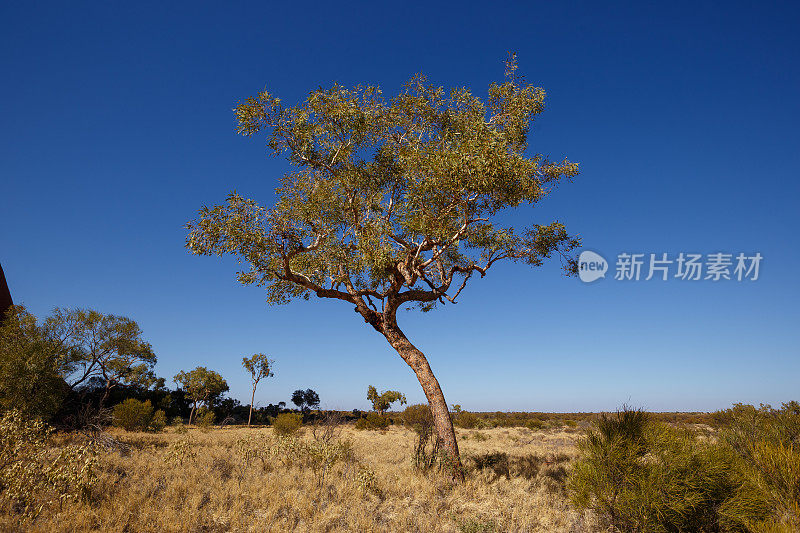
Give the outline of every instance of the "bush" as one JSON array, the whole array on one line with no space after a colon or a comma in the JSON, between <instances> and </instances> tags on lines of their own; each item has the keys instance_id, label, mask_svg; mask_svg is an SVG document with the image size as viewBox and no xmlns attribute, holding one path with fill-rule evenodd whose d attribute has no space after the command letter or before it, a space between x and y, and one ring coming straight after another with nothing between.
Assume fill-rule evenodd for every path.
<instances>
[{"instance_id":1,"label":"bush","mask_svg":"<svg viewBox=\"0 0 800 533\"><path fill-rule=\"evenodd\" d=\"M149 430L155 432L161 432L165 428L167 424L167 420L166 415L164 411L159 409L154 413L149 425Z\"/></svg>"},{"instance_id":2,"label":"bush","mask_svg":"<svg viewBox=\"0 0 800 533\"><path fill-rule=\"evenodd\" d=\"M362 430L386 430L390 424L389 419L375 412L369 412L366 416L358 420L355 425L355 429Z\"/></svg>"},{"instance_id":3,"label":"bush","mask_svg":"<svg viewBox=\"0 0 800 533\"><path fill-rule=\"evenodd\" d=\"M546 426L545 422L539 419L530 419L532 420L528 420L525 424L525 427L532 430L540 430L545 428Z\"/></svg>"},{"instance_id":4,"label":"bush","mask_svg":"<svg viewBox=\"0 0 800 533\"><path fill-rule=\"evenodd\" d=\"M614 415L602 415L579 445L581 456L575 465L569 479L569 487L573 504L580 509L591 509L605 525L617 530L630 532L707 531L750 529L736 526L760 523L769 511L767 502L748 489L734 458L726 447L698 440L692 433L652 421L644 412L624 409Z\"/></svg>"},{"instance_id":5,"label":"bush","mask_svg":"<svg viewBox=\"0 0 800 533\"><path fill-rule=\"evenodd\" d=\"M50 447L50 429L40 421L31 421L23 417L19 411L11 410L0 417L0 504L10 504L10 511L17 511L29 516L37 514L45 505L80 499L87 499L96 480L95 470L97 466L96 451L91 445L72 445L59 448Z\"/></svg>"},{"instance_id":6,"label":"bush","mask_svg":"<svg viewBox=\"0 0 800 533\"><path fill-rule=\"evenodd\" d=\"M121 427L127 431L143 431L147 430L153 417L153 408L149 400L143 402L133 398L129 398L113 407L113 417L114 425Z\"/></svg>"},{"instance_id":7,"label":"bush","mask_svg":"<svg viewBox=\"0 0 800 533\"><path fill-rule=\"evenodd\" d=\"M721 426L719 441L724 450L728 452L737 465L742 487L735 497L725 503L721 511L722 518L730 527L763 531L800 531L800 405L794 401L783 404L781 409L776 410L767 405L755 406L738 404L732 408L715 415ZM770 513L751 513L752 508L772 510Z\"/></svg>"},{"instance_id":8,"label":"bush","mask_svg":"<svg viewBox=\"0 0 800 533\"><path fill-rule=\"evenodd\" d=\"M213 411L205 409L200 409L197 414L195 420L196 425L203 430L207 430L211 428L215 421L215 415Z\"/></svg>"},{"instance_id":9,"label":"bush","mask_svg":"<svg viewBox=\"0 0 800 533\"><path fill-rule=\"evenodd\" d=\"M163 430L167 422L166 416L163 410L154 411L149 399L143 402L130 398L113 407L113 424L128 431L150 431L159 432Z\"/></svg>"},{"instance_id":10,"label":"bush","mask_svg":"<svg viewBox=\"0 0 800 533\"><path fill-rule=\"evenodd\" d=\"M296 433L302 425L303 416L298 413L281 413L273 420L273 427L276 434L280 436L290 436Z\"/></svg>"},{"instance_id":11,"label":"bush","mask_svg":"<svg viewBox=\"0 0 800 533\"><path fill-rule=\"evenodd\" d=\"M466 411L460 411L454 415L454 425L463 428L468 429L472 429L477 427L480 422L480 418L476 414Z\"/></svg>"}]
</instances>

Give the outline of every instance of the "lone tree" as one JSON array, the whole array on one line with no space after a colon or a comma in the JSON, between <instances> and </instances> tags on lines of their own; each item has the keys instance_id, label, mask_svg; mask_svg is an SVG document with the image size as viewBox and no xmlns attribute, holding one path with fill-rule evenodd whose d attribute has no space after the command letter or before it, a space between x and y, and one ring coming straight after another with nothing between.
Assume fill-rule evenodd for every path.
<instances>
[{"instance_id":1,"label":"lone tree","mask_svg":"<svg viewBox=\"0 0 800 533\"><path fill-rule=\"evenodd\" d=\"M248 419L248 426L251 425L252 416L255 392L258 384L261 379L274 376L271 367L275 362L267 358L267 354L257 353L249 358L245 357L241 360L245 369L250 373L252 382L252 390L251 401Z\"/></svg>"},{"instance_id":2,"label":"lone tree","mask_svg":"<svg viewBox=\"0 0 800 533\"><path fill-rule=\"evenodd\" d=\"M301 411L304 417L310 409L318 407L320 403L319 395L313 390L309 388L305 390L299 389L293 392L291 400Z\"/></svg>"},{"instance_id":3,"label":"lone tree","mask_svg":"<svg viewBox=\"0 0 800 533\"><path fill-rule=\"evenodd\" d=\"M387 390L379 395L376 388L369 384L367 395L367 398L372 404L374 410L380 415L383 415L387 409L388 410L392 403L399 401L401 406L406 404L406 399L405 395L398 391Z\"/></svg>"},{"instance_id":4,"label":"lone tree","mask_svg":"<svg viewBox=\"0 0 800 533\"><path fill-rule=\"evenodd\" d=\"M454 302L476 272L482 278L495 263L506 260L538 266L554 254L561 255L568 273L575 273L577 265L570 252L580 244L559 221L519 229L501 224L504 210L538 203L563 180L577 176L578 165L569 161L553 162L542 155L526 155L529 124L544 108L545 90L524 83L517 75L514 57L508 60L505 83L490 85L485 103L465 88L445 89L427 84L424 76L413 77L400 94L386 101L378 87L361 85L351 89L340 86L312 91L303 103L291 108L266 91L249 98L235 108L239 133L249 136L265 132L271 153L286 156L296 170L282 177L275 204L267 209L233 191L222 205L201 208L198 218L188 224L187 248L198 255L235 255L250 267L237 275L240 282L266 287L269 303L285 303L297 297L335 298L351 305L364 321L382 335L414 371L429 402L440 444L449 455L456 477L461 477L457 443L444 396L424 354L404 334L395 318L400 307L407 304L428 312L439 303Z\"/></svg>"},{"instance_id":5,"label":"lone tree","mask_svg":"<svg viewBox=\"0 0 800 533\"><path fill-rule=\"evenodd\" d=\"M174 381L184 390L187 396L192 400L193 404L189 419L191 425L198 403L202 403L209 407L220 395L229 390L227 382L222 378L220 374L205 367L199 366L189 372L181 371L174 377Z\"/></svg>"}]
</instances>

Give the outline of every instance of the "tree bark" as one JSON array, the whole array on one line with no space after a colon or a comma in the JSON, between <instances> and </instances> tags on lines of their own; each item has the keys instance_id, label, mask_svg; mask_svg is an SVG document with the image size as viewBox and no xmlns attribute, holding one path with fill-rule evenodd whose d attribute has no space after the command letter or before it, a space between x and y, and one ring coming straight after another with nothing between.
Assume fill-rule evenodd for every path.
<instances>
[{"instance_id":1,"label":"tree bark","mask_svg":"<svg viewBox=\"0 0 800 533\"><path fill-rule=\"evenodd\" d=\"M412 369L415 373L420 383L428 401L434 421L437 437L440 447L449 457L452 477L457 482L463 481L463 471L454 429L443 393L439 383L433 373L425 355L410 342L396 324L386 324L383 332L389 343Z\"/></svg>"},{"instance_id":2,"label":"tree bark","mask_svg":"<svg viewBox=\"0 0 800 533\"><path fill-rule=\"evenodd\" d=\"M251 401L248 419L248 428L251 424L252 414L253 410L254 396L255 394L256 388L254 385L252 392Z\"/></svg>"},{"instance_id":3,"label":"tree bark","mask_svg":"<svg viewBox=\"0 0 800 533\"><path fill-rule=\"evenodd\" d=\"M190 415L188 423L190 426L192 423L192 421L193 415L196 409L197 402L195 401L194 400L192 410L190 411Z\"/></svg>"}]
</instances>

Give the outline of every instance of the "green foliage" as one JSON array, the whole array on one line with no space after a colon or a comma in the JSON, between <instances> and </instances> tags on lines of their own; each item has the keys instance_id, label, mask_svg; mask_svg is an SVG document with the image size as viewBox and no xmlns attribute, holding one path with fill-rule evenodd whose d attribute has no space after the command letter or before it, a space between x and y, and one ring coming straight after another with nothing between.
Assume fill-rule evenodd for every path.
<instances>
[{"instance_id":1,"label":"green foliage","mask_svg":"<svg viewBox=\"0 0 800 533\"><path fill-rule=\"evenodd\" d=\"M67 373L68 365L63 354L45 329L37 324L36 318L22 306L12 306L6 313L5 320L0 322L0 412L11 409L17 409L27 417L36 417L47 420L54 414L60 405L67 388L63 376Z\"/></svg>"},{"instance_id":2,"label":"green foliage","mask_svg":"<svg viewBox=\"0 0 800 533\"><path fill-rule=\"evenodd\" d=\"M198 427L204 430L208 430L214 425L215 421L215 415L213 411L209 409L200 409L197 414L195 422Z\"/></svg>"},{"instance_id":3,"label":"green foliage","mask_svg":"<svg viewBox=\"0 0 800 533\"><path fill-rule=\"evenodd\" d=\"M215 400L225 392L229 390L227 382L222 378L220 374L205 367L199 366L189 372L181 371L174 377L174 381L184 390L188 398L192 400L194 404L203 403L208 407Z\"/></svg>"},{"instance_id":4,"label":"green foliage","mask_svg":"<svg viewBox=\"0 0 800 533\"><path fill-rule=\"evenodd\" d=\"M283 436L290 436L295 434L300 428L303 422L303 418L301 414L297 413L281 413L273 420L273 428L276 435Z\"/></svg>"},{"instance_id":5,"label":"green foliage","mask_svg":"<svg viewBox=\"0 0 800 533\"><path fill-rule=\"evenodd\" d=\"M384 430L388 429L390 422L385 416L381 416L378 412L369 412L363 417L356 421L355 429L360 430Z\"/></svg>"},{"instance_id":6,"label":"green foliage","mask_svg":"<svg viewBox=\"0 0 800 533\"><path fill-rule=\"evenodd\" d=\"M113 424L128 431L150 431L159 432L163 430L166 425L166 416L163 410L154 411L149 399L143 402L133 398L129 398L114 406L113 411Z\"/></svg>"},{"instance_id":7,"label":"green foliage","mask_svg":"<svg viewBox=\"0 0 800 533\"><path fill-rule=\"evenodd\" d=\"M579 446L582 455L575 465L569 481L572 502L580 509L591 509L607 525L621 531L764 531L791 530L799 524L796 513L800 483L800 461L792 460L793 446L779 444L781 438L794 433L785 424L777 423L782 417L767 416L755 424L753 415L759 416L755 409L737 408L729 413L730 423L717 442L698 439L696 435L651 420L642 412L625 409L615 415L600 417Z\"/></svg>"},{"instance_id":8,"label":"green foliage","mask_svg":"<svg viewBox=\"0 0 800 533\"><path fill-rule=\"evenodd\" d=\"M391 404L399 401L401 405L406 405L406 400L405 395L398 391L387 390L379 394L374 386L369 385L367 394L367 398L372 404L374 410L381 415L390 408Z\"/></svg>"},{"instance_id":9,"label":"green foliage","mask_svg":"<svg viewBox=\"0 0 800 533\"><path fill-rule=\"evenodd\" d=\"M220 374L205 367L199 366L189 372L181 371L174 377L174 381L185 391L188 397L194 401L201 402L208 402L214 399L229 390L227 383Z\"/></svg>"},{"instance_id":10,"label":"green foliage","mask_svg":"<svg viewBox=\"0 0 800 533\"><path fill-rule=\"evenodd\" d=\"M121 427L127 431L145 431L150 427L153 416L153 408L149 400L143 402L133 398L129 398L113 407L113 419L114 425Z\"/></svg>"},{"instance_id":11,"label":"green foliage","mask_svg":"<svg viewBox=\"0 0 800 533\"><path fill-rule=\"evenodd\" d=\"M782 404L782 409L774 409L768 405L755 406L738 404L731 409L715 414L721 425L719 440L726 451L733 457L743 481L741 491L722 508L721 513L725 521L732 526L761 531L795 531L800 530L800 405L795 401ZM771 513L765 518L752 512L754 507L771 509Z\"/></svg>"},{"instance_id":12,"label":"green foliage","mask_svg":"<svg viewBox=\"0 0 800 533\"><path fill-rule=\"evenodd\" d=\"M36 515L47 505L54 503L62 504L68 501L89 498L96 479L97 458L95 449L90 445L71 445L58 448L51 447L49 440L50 430L42 421L26 419L19 411L11 410L0 416L0 503L4 507L9 506L11 511L18 511L28 516Z\"/></svg>"},{"instance_id":13,"label":"green foliage","mask_svg":"<svg viewBox=\"0 0 800 533\"><path fill-rule=\"evenodd\" d=\"M467 411L463 411L459 410L453 414L454 424L459 427L467 429L472 429L478 427L481 421L479 417L473 413Z\"/></svg>"},{"instance_id":14,"label":"green foliage","mask_svg":"<svg viewBox=\"0 0 800 533\"><path fill-rule=\"evenodd\" d=\"M64 358L69 385L73 389L93 378L101 378L107 389L123 384L142 386L148 388L157 381L153 369L157 360L150 344L142 339L142 330L135 321L127 317L105 314L89 309L78 309L56 308L44 322L43 326L52 342L59 347L59 354Z\"/></svg>"},{"instance_id":15,"label":"green foliage","mask_svg":"<svg viewBox=\"0 0 800 533\"><path fill-rule=\"evenodd\" d=\"M528 421L527 421L525 425L525 427L526 427L532 430L538 430L542 429L546 427L546 423L541 420L537 419L532 419Z\"/></svg>"},{"instance_id":16,"label":"green foliage","mask_svg":"<svg viewBox=\"0 0 800 533\"><path fill-rule=\"evenodd\" d=\"M245 357L242 360L242 364L251 376L252 379L255 385L262 379L266 377L271 377L274 375L271 370L274 361L270 360L266 354L258 353L249 358Z\"/></svg>"},{"instance_id":17,"label":"green foliage","mask_svg":"<svg viewBox=\"0 0 800 533\"><path fill-rule=\"evenodd\" d=\"M292 402L305 413L309 409L318 407L320 403L319 395L310 388L305 390L299 389L294 391L291 397Z\"/></svg>"},{"instance_id":18,"label":"green foliage","mask_svg":"<svg viewBox=\"0 0 800 533\"><path fill-rule=\"evenodd\" d=\"M167 419L166 415L164 411L159 409L154 413L149 425L148 430L155 432L159 432L163 431L167 424Z\"/></svg>"},{"instance_id":19,"label":"green foliage","mask_svg":"<svg viewBox=\"0 0 800 533\"><path fill-rule=\"evenodd\" d=\"M515 76L489 86L485 102L465 88L446 89L428 84L423 76L416 76L395 97L386 100L378 87L360 86L350 89L339 86L312 91L304 102L287 109L278 98L265 91L240 103L235 111L240 133L250 136L265 131L273 155L285 155L296 170L283 177L275 205L268 210L233 192L223 205L201 208L198 219L188 225L187 248L194 254L238 255L251 269L238 275L241 283L265 286L270 303L284 303L294 298L314 295L348 301L375 327L378 313L369 306L368 297L394 302L383 311L393 315L400 303L415 302L426 311L445 299L452 301L475 272L482 276L498 260L520 261L537 267L553 255L560 255L574 273L576 262L568 254L581 243L558 222L521 229L501 226L501 212L524 204L535 205L563 181L578 175L578 165L568 161L552 162L542 155L526 156L530 123L544 108L545 92Z\"/></svg>"}]
</instances>

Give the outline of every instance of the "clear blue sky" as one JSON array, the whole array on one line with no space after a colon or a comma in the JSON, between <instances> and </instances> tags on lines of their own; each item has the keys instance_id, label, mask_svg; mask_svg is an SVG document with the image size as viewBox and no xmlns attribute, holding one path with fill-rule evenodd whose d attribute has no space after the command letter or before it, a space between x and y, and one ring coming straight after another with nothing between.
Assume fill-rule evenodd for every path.
<instances>
[{"instance_id":1,"label":"clear blue sky","mask_svg":"<svg viewBox=\"0 0 800 533\"><path fill-rule=\"evenodd\" d=\"M366 385L403 390L413 402L424 398L412 373L384 340L340 302L314 301L268 308L262 289L236 285L234 261L191 256L184 250L185 225L202 205L220 202L231 189L270 205L278 176L290 169L285 161L266 158L263 139L236 136L232 106L265 86L291 105L319 85L377 83L390 95L417 71L443 86L464 85L483 95L489 82L502 79L506 50L517 50L521 73L548 92L547 109L532 130L531 150L580 162L582 174L535 209L513 214L520 224L559 218L591 248L613 261L619 252L760 252L764 257L758 282L619 282L611 276L589 285L561 276L557 267L502 266L461 295L461 303L424 315L401 311L400 324L429 358L449 401L473 410L599 411L627 403L655 410L711 410L739 401L777 403L800 398L799 298L800 112L800 10L795 3L745 5L686 2L613 4L509 3L471 7L469 3L270 4L105 2L84 3L4 2L0 10L0 117L0 256L14 299L42 317L54 306L81 306L133 317L159 354L158 373L166 377L199 364L218 370L229 380L232 396L248 402L248 382L240 364L241 356L264 350L277 361L275 378L260 385L257 403L287 401L292 389L313 387L327 408L366 408Z\"/></svg>"}]
</instances>

